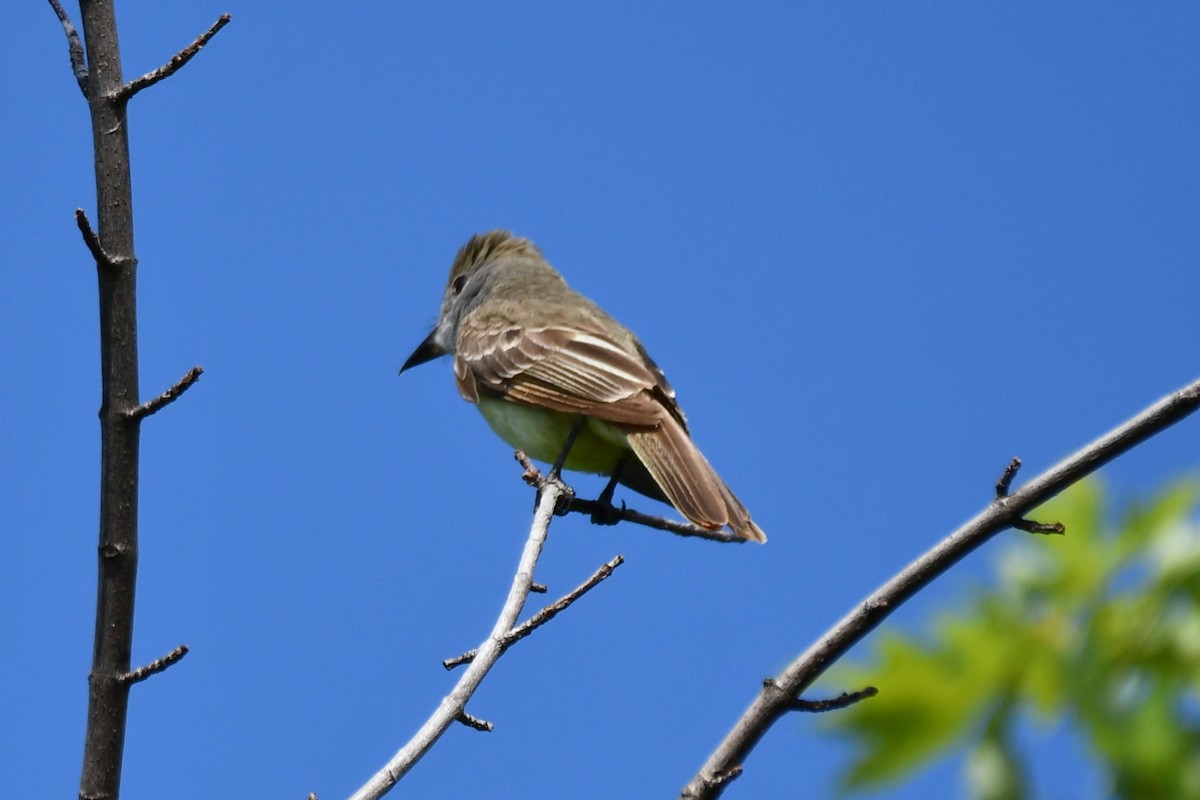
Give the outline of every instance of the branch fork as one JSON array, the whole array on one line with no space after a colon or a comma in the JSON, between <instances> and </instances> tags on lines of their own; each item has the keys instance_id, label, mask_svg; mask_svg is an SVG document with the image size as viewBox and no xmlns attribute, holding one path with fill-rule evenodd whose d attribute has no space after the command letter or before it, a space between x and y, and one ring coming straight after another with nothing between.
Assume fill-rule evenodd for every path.
<instances>
[{"instance_id":1,"label":"branch fork","mask_svg":"<svg viewBox=\"0 0 1200 800\"><path fill-rule=\"evenodd\" d=\"M763 680L764 690L774 690L780 693L783 699L780 701L787 710L813 713L841 709L875 696L879 693L875 687L869 686L854 692L844 692L837 697L823 700L806 700L788 695L785 689L774 678L768 677Z\"/></svg>"},{"instance_id":2,"label":"branch fork","mask_svg":"<svg viewBox=\"0 0 1200 800\"><path fill-rule=\"evenodd\" d=\"M231 15L224 12L208 30L201 34L190 44L179 51L165 64L127 83L109 95L109 99L119 103L126 102L137 93L169 77L177 72L193 58L226 25L231 21Z\"/></svg>"},{"instance_id":3,"label":"branch fork","mask_svg":"<svg viewBox=\"0 0 1200 800\"><path fill-rule=\"evenodd\" d=\"M548 622L601 582L609 577L617 567L624 563L624 556L618 555L603 565L588 579L569 593L553 603L544 607L522 624L512 629L502 638L501 646L504 651L514 644L529 635L535 630ZM455 657L444 660L442 664L445 669L449 670L466 663L470 663L477 655L479 649L474 649Z\"/></svg>"},{"instance_id":4,"label":"branch fork","mask_svg":"<svg viewBox=\"0 0 1200 800\"><path fill-rule=\"evenodd\" d=\"M191 43L173 55L168 62L107 94L106 99L114 103L124 103L141 91L175 74L206 46L219 31L231 21L231 15L224 12L208 30L201 34ZM76 28L59 0L48 0L64 29L68 42L69 56L73 74L85 98L91 97L88 83L89 72L85 59L85 51Z\"/></svg>"},{"instance_id":5,"label":"branch fork","mask_svg":"<svg viewBox=\"0 0 1200 800\"><path fill-rule=\"evenodd\" d=\"M203 368L197 365L190 370L172 386L158 396L136 407L128 412L128 416L135 420L141 420L157 412L176 400L199 379L203 372Z\"/></svg>"},{"instance_id":6,"label":"branch fork","mask_svg":"<svg viewBox=\"0 0 1200 800\"><path fill-rule=\"evenodd\" d=\"M494 725L490 722L473 716L464 710L457 715L455 721L465 726L481 732L490 732L494 729Z\"/></svg>"},{"instance_id":7,"label":"branch fork","mask_svg":"<svg viewBox=\"0 0 1200 800\"><path fill-rule=\"evenodd\" d=\"M91 253L99 270L112 273L124 267L136 266L136 259L112 255L103 248L98 235L93 228L83 208L77 208L75 212L75 219L85 244Z\"/></svg>"},{"instance_id":8,"label":"branch fork","mask_svg":"<svg viewBox=\"0 0 1200 800\"><path fill-rule=\"evenodd\" d=\"M483 721L466 714L466 704L506 648L504 641L512 629L530 591L534 569L546 539L549 525L562 494L559 485L548 482L541 489L531 528L506 601L490 633L454 687L416 733L383 767L352 795L351 800L376 800L386 794L428 751L454 722L485 730Z\"/></svg>"},{"instance_id":9,"label":"branch fork","mask_svg":"<svg viewBox=\"0 0 1200 800\"><path fill-rule=\"evenodd\" d=\"M1065 527L1061 522L1047 523L1040 523L1025 517L1021 517L1012 522L1012 527L1028 533L1062 535L1066 533ZM996 503L1003 506L1009 495L1010 488L1013 480L1022 465L1020 457L1014 457L1006 467L996 484Z\"/></svg>"}]
</instances>

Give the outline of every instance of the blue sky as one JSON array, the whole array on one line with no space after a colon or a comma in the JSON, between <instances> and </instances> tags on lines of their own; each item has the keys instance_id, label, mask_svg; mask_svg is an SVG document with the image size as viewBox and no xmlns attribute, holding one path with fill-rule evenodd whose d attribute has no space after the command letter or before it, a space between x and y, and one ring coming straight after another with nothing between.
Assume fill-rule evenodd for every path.
<instances>
[{"instance_id":1,"label":"blue sky","mask_svg":"<svg viewBox=\"0 0 1200 800\"><path fill-rule=\"evenodd\" d=\"M191 655L133 692L125 766L125 797L345 797L416 730L453 682L439 661L478 644L496 617L527 531L532 501L507 448L457 394L445 360L397 378L396 370L433 323L449 260L470 233L502 226L534 238L571 283L636 331L676 386L698 442L772 539L764 548L689 541L630 526L594 529L581 518L556 520L537 578L562 594L618 552L629 562L590 596L504 657L469 708L497 725L490 735L454 728L398 790L408 797L668 797L687 781L759 687L863 596L984 504L1005 462L1019 454L1030 476L1198 374L1196 304L1200 291L1200 8L1192 3L1019 3L504 4L160 3L124 0L119 8L126 76L152 70L227 10L234 20L184 72L135 99L130 114L139 271L142 395L152 397L197 363L207 372L186 398L144 425L136 662L148 662L186 641ZM93 623L99 392L95 276L70 214L94 205L89 126L57 22L45 2L14 3L0 37L10 112L0 134L0 243L6 268L0 359L3 416L0 701L8 728L0 784L6 797L68 796L77 789ZM848 754L805 717L778 723L727 797L826 796ZM1190 421L1103 471L1111 491L1126 499L1200 467L1200 427ZM1044 797L1099 796L1084 752L1066 736L1029 728L1028 752L1058 736L1035 778ZM913 627L990 573L995 541L887 624ZM958 794L960 762L948 760L889 798Z\"/></svg>"}]
</instances>

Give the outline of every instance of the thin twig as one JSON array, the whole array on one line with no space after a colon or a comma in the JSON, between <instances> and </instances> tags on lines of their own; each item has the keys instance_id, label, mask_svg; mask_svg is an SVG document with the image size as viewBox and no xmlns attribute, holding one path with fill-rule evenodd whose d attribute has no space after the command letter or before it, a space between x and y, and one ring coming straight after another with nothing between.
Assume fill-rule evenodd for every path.
<instances>
[{"instance_id":1,"label":"thin twig","mask_svg":"<svg viewBox=\"0 0 1200 800\"><path fill-rule=\"evenodd\" d=\"M1011 526L1026 533L1041 534L1061 535L1066 533L1066 528L1061 522L1047 523L1041 523L1031 520L1022 518L1013 522Z\"/></svg>"},{"instance_id":2,"label":"thin twig","mask_svg":"<svg viewBox=\"0 0 1200 800\"><path fill-rule=\"evenodd\" d=\"M1028 533L1043 534L1065 534L1066 530L1064 525L1060 522L1048 523L1040 523L1026 518L1022 518L1012 522L1012 527ZM1006 467L996 485L996 500L1003 500L1009 496L1011 484L1022 464L1021 459L1014 457Z\"/></svg>"},{"instance_id":3,"label":"thin twig","mask_svg":"<svg viewBox=\"0 0 1200 800\"><path fill-rule=\"evenodd\" d=\"M1012 482L1022 465L1022 460L1018 457L1014 457L1006 467L996 485L995 492L996 499L1008 498Z\"/></svg>"},{"instance_id":4,"label":"thin twig","mask_svg":"<svg viewBox=\"0 0 1200 800\"><path fill-rule=\"evenodd\" d=\"M59 0L49 0L50 4L58 17L68 40L69 54L72 70L80 89L86 99L89 95L88 84L88 72L84 57L84 49L77 31Z\"/></svg>"},{"instance_id":5,"label":"thin twig","mask_svg":"<svg viewBox=\"0 0 1200 800\"><path fill-rule=\"evenodd\" d=\"M546 623L612 574L614 570L624 562L623 556L617 555L614 559L601 566L595 573L579 586L553 603L541 609L526 621L512 630L504 637L503 648L507 649ZM478 650L474 649L453 658L443 660L442 665L448 670L471 661L476 657Z\"/></svg>"},{"instance_id":6,"label":"thin twig","mask_svg":"<svg viewBox=\"0 0 1200 800\"><path fill-rule=\"evenodd\" d=\"M182 659L189 651L188 645L180 645L165 656L123 675L120 680L123 684L131 685L142 681L165 670Z\"/></svg>"},{"instance_id":7,"label":"thin twig","mask_svg":"<svg viewBox=\"0 0 1200 800\"><path fill-rule=\"evenodd\" d=\"M543 476L540 470L532 461L523 450L518 449L514 453L514 458L525 470L522 476L523 481L533 487L540 487L544 480Z\"/></svg>"},{"instance_id":8,"label":"thin twig","mask_svg":"<svg viewBox=\"0 0 1200 800\"><path fill-rule=\"evenodd\" d=\"M178 52L165 64L125 84L115 91L111 97L114 102L126 101L139 92L173 75L194 57L231 19L231 14L225 13L205 32L189 45Z\"/></svg>"},{"instance_id":9,"label":"thin twig","mask_svg":"<svg viewBox=\"0 0 1200 800\"><path fill-rule=\"evenodd\" d=\"M141 420L155 413L176 400L188 389L194 384L203 373L203 368L198 365L190 370L174 385L158 396L132 409L128 414L131 419Z\"/></svg>"},{"instance_id":10,"label":"thin twig","mask_svg":"<svg viewBox=\"0 0 1200 800\"><path fill-rule=\"evenodd\" d=\"M673 533L680 536L701 538L713 541L728 543L744 543L748 540L725 530L709 530L696 525L647 514L628 508L624 504L619 508L593 500L574 498L570 503L568 511L592 515L599 511L618 520L628 521L648 527Z\"/></svg>"},{"instance_id":11,"label":"thin twig","mask_svg":"<svg viewBox=\"0 0 1200 800\"><path fill-rule=\"evenodd\" d=\"M494 729L494 725L490 722L473 716L465 711L461 711L454 720L460 723L475 730L483 732L490 732Z\"/></svg>"},{"instance_id":12,"label":"thin twig","mask_svg":"<svg viewBox=\"0 0 1200 800\"><path fill-rule=\"evenodd\" d=\"M732 764L727 768L717 773L712 776L712 782L714 786L723 788L731 782L739 777L743 774L743 768L741 764Z\"/></svg>"},{"instance_id":13,"label":"thin twig","mask_svg":"<svg viewBox=\"0 0 1200 800\"><path fill-rule=\"evenodd\" d=\"M1196 411L1200 404L1200 379L1154 404L1043 473L1010 496L999 498L870 595L782 671L773 682L779 690L765 686L680 795L688 800L719 797L727 780L721 777L741 764L774 723L791 710L790 704L845 653L912 596L998 532L1017 525L1032 510L1095 470Z\"/></svg>"},{"instance_id":14,"label":"thin twig","mask_svg":"<svg viewBox=\"0 0 1200 800\"><path fill-rule=\"evenodd\" d=\"M106 252L102 246L98 235L91 225L85 211L81 208L77 208L75 212L75 218L85 244L91 253L98 267L105 270L114 270L118 265L118 260Z\"/></svg>"},{"instance_id":15,"label":"thin twig","mask_svg":"<svg viewBox=\"0 0 1200 800\"><path fill-rule=\"evenodd\" d=\"M389 761L384 767L352 795L351 800L377 800L389 791L436 742L449 726L463 714L467 702L504 650L504 639L514 625L528 595L534 569L544 543L555 506L562 495L562 489L557 483L547 482L541 493L530 532L507 599L490 635L455 686L421 728Z\"/></svg>"},{"instance_id":16,"label":"thin twig","mask_svg":"<svg viewBox=\"0 0 1200 800\"><path fill-rule=\"evenodd\" d=\"M809 700L787 697L785 702L789 710L816 713L841 709L878 695L878 691L875 687L869 686L854 692L843 692L839 697L822 700ZM765 688L772 688L784 693L783 688L772 678L766 678L763 683Z\"/></svg>"},{"instance_id":17,"label":"thin twig","mask_svg":"<svg viewBox=\"0 0 1200 800\"><path fill-rule=\"evenodd\" d=\"M581 513L592 515L599 513L614 522L623 520L674 533L681 536L702 538L714 541L740 543L748 541L725 530L709 530L690 523L680 522L642 513L628 508L623 504L619 509L608 503L597 500L587 500L576 497L570 487L565 487L564 495L570 499L565 502L566 508L559 513ZM514 454L515 459L526 469L523 478L530 486L539 487L548 480L522 450L517 450Z\"/></svg>"}]
</instances>

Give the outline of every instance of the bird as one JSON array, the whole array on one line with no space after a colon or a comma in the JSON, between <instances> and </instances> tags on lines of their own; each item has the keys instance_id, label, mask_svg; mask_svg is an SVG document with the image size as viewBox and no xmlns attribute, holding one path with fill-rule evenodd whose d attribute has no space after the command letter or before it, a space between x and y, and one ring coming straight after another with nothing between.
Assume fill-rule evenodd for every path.
<instances>
[{"instance_id":1,"label":"bird","mask_svg":"<svg viewBox=\"0 0 1200 800\"><path fill-rule=\"evenodd\" d=\"M728 530L739 539L765 543L766 535L696 446L671 384L637 337L588 298L570 288L533 242L501 229L474 235L458 251L451 267L437 321L432 331L403 364L400 373L444 355L452 355L455 380L460 396L474 404L499 438L538 461L556 462L572 432L576 434L562 467L611 477L603 498L611 495L614 480L652 499L669 503L690 522L708 531Z\"/></svg>"}]
</instances>

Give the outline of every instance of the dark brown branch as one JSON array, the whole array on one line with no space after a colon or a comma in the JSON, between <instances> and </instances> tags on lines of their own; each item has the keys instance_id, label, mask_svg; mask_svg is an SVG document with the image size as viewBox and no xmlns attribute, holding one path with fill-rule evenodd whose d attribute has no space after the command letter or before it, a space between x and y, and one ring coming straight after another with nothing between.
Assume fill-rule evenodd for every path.
<instances>
[{"instance_id":1,"label":"dark brown branch","mask_svg":"<svg viewBox=\"0 0 1200 800\"><path fill-rule=\"evenodd\" d=\"M1041 534L1055 534L1060 535L1066 532L1065 526L1061 522L1047 523L1041 523L1027 519L1021 519L1014 522L1012 526L1017 529L1028 533Z\"/></svg>"},{"instance_id":2,"label":"dark brown branch","mask_svg":"<svg viewBox=\"0 0 1200 800\"><path fill-rule=\"evenodd\" d=\"M127 416L139 403L136 267L128 130L123 107L106 99L124 83L113 0L83 0L81 6L81 27L88 63L87 83L96 179L96 228L92 228L81 211L76 216L84 239L97 263L101 386L100 411L100 485L97 598L93 656L88 679L87 721L79 793L80 798L115 798L119 796L130 687L125 678L130 673L138 559L138 475L140 427Z\"/></svg>"},{"instance_id":3,"label":"dark brown branch","mask_svg":"<svg viewBox=\"0 0 1200 800\"><path fill-rule=\"evenodd\" d=\"M184 649L139 670L130 670L139 547L138 534L140 420L172 400L196 378L192 377L164 396L145 405L140 405L134 221L126 101L136 92L176 71L227 21L227 17L165 68L126 85L123 78L114 0L80 0L83 49L77 49L59 0L50 0L66 29L76 79L85 79L92 134L96 183L96 228L80 208L75 220L97 265L101 367L100 436L100 492L97 597L93 657L88 679L88 710L79 793L80 798L117 798L119 793L131 685L181 659Z\"/></svg>"},{"instance_id":4,"label":"dark brown branch","mask_svg":"<svg viewBox=\"0 0 1200 800\"><path fill-rule=\"evenodd\" d=\"M998 498L971 520L959 528L869 596L795 660L773 681L774 687L763 687L750 705L689 784L681 792L682 799L715 798L722 793L729 771L739 767L776 720L790 711L792 699L798 697L833 664L896 609L965 556L1003 530L1016 526L1029 512L1092 472L1196 411L1200 404L1200 379L1165 398L1057 464L1009 496Z\"/></svg>"},{"instance_id":5,"label":"dark brown branch","mask_svg":"<svg viewBox=\"0 0 1200 800\"><path fill-rule=\"evenodd\" d=\"M231 19L231 14L225 13L205 32L189 45L178 52L165 64L120 87L111 95L111 99L119 103L127 100L139 92L173 75L194 57Z\"/></svg>"},{"instance_id":6,"label":"dark brown branch","mask_svg":"<svg viewBox=\"0 0 1200 800\"><path fill-rule=\"evenodd\" d=\"M482 732L490 732L494 729L494 725L490 722L473 716L464 710L459 713L454 720L466 726Z\"/></svg>"},{"instance_id":7,"label":"dark brown branch","mask_svg":"<svg viewBox=\"0 0 1200 800\"><path fill-rule=\"evenodd\" d=\"M1003 499L1009 496L1011 484L1022 465L1022 460L1018 457L1014 457L1006 467L996 485L995 492L996 499Z\"/></svg>"},{"instance_id":8,"label":"dark brown branch","mask_svg":"<svg viewBox=\"0 0 1200 800\"><path fill-rule=\"evenodd\" d=\"M176 400L189 388L194 384L203 373L203 368L197 365L190 370L175 384L157 397L140 405L128 413L133 420L141 420L155 413Z\"/></svg>"},{"instance_id":9,"label":"dark brown branch","mask_svg":"<svg viewBox=\"0 0 1200 800\"><path fill-rule=\"evenodd\" d=\"M1029 533L1044 534L1065 534L1065 527L1061 522L1049 523L1041 523L1028 519L1022 518L1012 523L1012 527ZM1002 500L1008 497L1011 484L1022 464L1020 458L1014 457L1006 467L1001 477L996 484L996 500Z\"/></svg>"},{"instance_id":10,"label":"dark brown branch","mask_svg":"<svg viewBox=\"0 0 1200 800\"><path fill-rule=\"evenodd\" d=\"M592 515L598 512L611 518L615 521L628 521L648 527L673 533L680 536L701 538L713 541L728 543L743 543L747 540L725 530L709 530L696 525L647 514L623 506L619 508L593 500L588 500L575 497L570 502L568 511Z\"/></svg>"},{"instance_id":11,"label":"dark brown branch","mask_svg":"<svg viewBox=\"0 0 1200 800\"><path fill-rule=\"evenodd\" d=\"M81 208L77 208L75 212L75 218L85 244L91 253L99 269L111 271L116 269L119 265L118 259L106 252L100 242L99 237L91 225L85 211Z\"/></svg>"},{"instance_id":12,"label":"dark brown branch","mask_svg":"<svg viewBox=\"0 0 1200 800\"><path fill-rule=\"evenodd\" d=\"M766 678L763 682L764 688L774 689L784 694L784 702L789 710L816 713L844 708L872 697L878 694L878 689L869 686L855 692L843 692L839 697L823 700L808 700L787 696L782 687L772 678Z\"/></svg>"},{"instance_id":13,"label":"dark brown branch","mask_svg":"<svg viewBox=\"0 0 1200 800\"><path fill-rule=\"evenodd\" d=\"M553 603L543 608L533 615L525 622L513 629L502 638L502 651L529 635L535 630L548 622L601 582L609 577L617 567L624 563L624 557L618 554L614 559L601 566L595 573L579 586ZM479 650L473 649L456 657L444 660L443 667L449 670L473 660Z\"/></svg>"},{"instance_id":14,"label":"dark brown branch","mask_svg":"<svg viewBox=\"0 0 1200 800\"><path fill-rule=\"evenodd\" d=\"M129 685L137 683L165 670L182 659L189 651L188 645L180 645L168 654L152 662L125 674L121 679L124 684Z\"/></svg>"},{"instance_id":15,"label":"dark brown branch","mask_svg":"<svg viewBox=\"0 0 1200 800\"><path fill-rule=\"evenodd\" d=\"M88 73L84 57L84 50L77 31L59 0L49 0L50 4L58 17L68 40L69 54L72 70L81 91L86 99L89 95L88 86Z\"/></svg>"},{"instance_id":16,"label":"dark brown branch","mask_svg":"<svg viewBox=\"0 0 1200 800\"><path fill-rule=\"evenodd\" d=\"M673 533L681 536L702 538L718 542L739 543L746 541L730 532L721 530L712 531L695 525L646 514L625 507L615 508L610 504L595 500L587 500L576 497L573 490L564 484L564 501L555 512L560 514L573 512L591 515L601 515L615 523L622 520ZM526 469L522 479L531 486L540 487L547 479L523 451L517 450L513 456Z\"/></svg>"}]
</instances>

